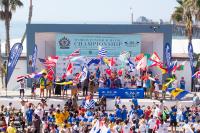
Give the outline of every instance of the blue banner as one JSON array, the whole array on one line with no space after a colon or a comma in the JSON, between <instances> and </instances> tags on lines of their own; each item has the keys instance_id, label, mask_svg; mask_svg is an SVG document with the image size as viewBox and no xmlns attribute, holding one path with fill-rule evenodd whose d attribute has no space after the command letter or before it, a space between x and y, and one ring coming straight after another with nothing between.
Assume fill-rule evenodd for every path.
<instances>
[{"instance_id":1,"label":"blue banner","mask_svg":"<svg viewBox=\"0 0 200 133\"><path fill-rule=\"evenodd\" d=\"M166 63L167 69L169 69L171 64L171 47L169 43L166 43L165 46L164 52L164 56L166 59Z\"/></svg>"},{"instance_id":2,"label":"blue banner","mask_svg":"<svg viewBox=\"0 0 200 133\"><path fill-rule=\"evenodd\" d=\"M105 96L107 98L115 98L116 96L120 96L120 98L129 99L129 98L133 98L133 94L134 95L138 98L143 99L144 97L144 89L142 88L133 89L127 88L118 88L114 89L108 88L100 88L98 89L99 95L99 97Z\"/></svg>"},{"instance_id":3,"label":"blue banner","mask_svg":"<svg viewBox=\"0 0 200 133\"><path fill-rule=\"evenodd\" d=\"M193 76L194 73L194 56L192 43L189 43L188 48L188 55L190 60L191 70Z\"/></svg>"},{"instance_id":4,"label":"blue banner","mask_svg":"<svg viewBox=\"0 0 200 133\"><path fill-rule=\"evenodd\" d=\"M21 43L17 43L15 44L14 44L10 51L8 61L7 68L6 83L6 87L8 83L13 72L15 67L22 52L23 48L22 44Z\"/></svg>"},{"instance_id":5,"label":"blue banner","mask_svg":"<svg viewBox=\"0 0 200 133\"><path fill-rule=\"evenodd\" d=\"M35 72L36 63L38 48L37 50L37 45L35 45L35 46L32 58L32 72Z\"/></svg>"}]
</instances>

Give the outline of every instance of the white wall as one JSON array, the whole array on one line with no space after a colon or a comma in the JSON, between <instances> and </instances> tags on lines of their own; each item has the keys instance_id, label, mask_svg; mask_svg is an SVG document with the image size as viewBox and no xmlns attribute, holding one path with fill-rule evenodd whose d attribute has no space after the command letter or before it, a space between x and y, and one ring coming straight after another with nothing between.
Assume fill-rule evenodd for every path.
<instances>
[{"instance_id":1,"label":"white wall","mask_svg":"<svg viewBox=\"0 0 200 133\"><path fill-rule=\"evenodd\" d=\"M186 82L186 89L191 90L191 75L192 77L191 72L190 62L188 61L187 61L184 66L184 70L180 71L176 71L176 76L178 81L180 81L181 77L184 77ZM180 64L184 61L178 61L177 60L178 64Z\"/></svg>"},{"instance_id":2,"label":"white wall","mask_svg":"<svg viewBox=\"0 0 200 133\"><path fill-rule=\"evenodd\" d=\"M27 61L25 60L20 59L17 63L12 75L9 82L7 87L9 92L9 90L14 90L18 89L19 85L16 81L17 76L21 76L27 74Z\"/></svg>"}]
</instances>

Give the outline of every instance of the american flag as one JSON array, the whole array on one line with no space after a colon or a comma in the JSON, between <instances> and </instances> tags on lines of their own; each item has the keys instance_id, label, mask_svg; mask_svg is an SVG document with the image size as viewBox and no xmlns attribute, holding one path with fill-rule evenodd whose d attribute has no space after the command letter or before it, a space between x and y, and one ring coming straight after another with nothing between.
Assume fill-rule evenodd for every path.
<instances>
[{"instance_id":1,"label":"american flag","mask_svg":"<svg viewBox=\"0 0 200 133\"><path fill-rule=\"evenodd\" d=\"M191 77L194 78L200 78L200 71L198 71Z\"/></svg>"},{"instance_id":2,"label":"american flag","mask_svg":"<svg viewBox=\"0 0 200 133\"><path fill-rule=\"evenodd\" d=\"M101 57L105 57L107 54L107 52L105 48L99 48L98 56L99 55Z\"/></svg>"},{"instance_id":3,"label":"american flag","mask_svg":"<svg viewBox=\"0 0 200 133\"><path fill-rule=\"evenodd\" d=\"M72 53L65 58L67 59L71 59L69 58L80 56L80 49L75 50L73 53Z\"/></svg>"}]
</instances>

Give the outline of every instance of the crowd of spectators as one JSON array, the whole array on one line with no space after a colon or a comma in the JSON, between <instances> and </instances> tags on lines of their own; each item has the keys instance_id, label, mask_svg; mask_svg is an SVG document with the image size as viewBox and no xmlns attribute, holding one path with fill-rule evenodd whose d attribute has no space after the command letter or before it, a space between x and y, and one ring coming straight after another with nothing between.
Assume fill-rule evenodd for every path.
<instances>
[{"instance_id":1,"label":"crowd of spectators","mask_svg":"<svg viewBox=\"0 0 200 133\"><path fill-rule=\"evenodd\" d=\"M43 99L36 105L28 101L24 100L21 101L21 108L17 110L11 102L9 105L2 105L0 115L0 131L10 133L22 132L29 133L89 133L94 127L96 122L99 122L99 126L100 132L105 133L155 133L153 132L164 133L171 132L182 131L186 133L200 133L200 109L199 105L195 104L189 107L186 107L183 105L178 104L171 107L172 108L167 108L161 100L159 104L154 103L154 106L141 106L136 97L133 97L131 107L127 107L126 105L122 105L119 96L115 100L115 110L107 111L105 105L102 100L106 100L105 98L99 99L97 101L93 98L92 94L88 94L82 101L80 105L77 104L77 100L73 101L73 99L71 98L67 100L64 106L59 105L47 105L45 100Z\"/></svg>"}]
</instances>

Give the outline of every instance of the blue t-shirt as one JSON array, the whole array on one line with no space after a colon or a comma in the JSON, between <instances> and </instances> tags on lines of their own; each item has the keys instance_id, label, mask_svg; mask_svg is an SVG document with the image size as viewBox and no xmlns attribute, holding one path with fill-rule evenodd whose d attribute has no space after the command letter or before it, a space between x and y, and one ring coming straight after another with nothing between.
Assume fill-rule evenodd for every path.
<instances>
[{"instance_id":1,"label":"blue t-shirt","mask_svg":"<svg viewBox=\"0 0 200 133\"><path fill-rule=\"evenodd\" d=\"M143 110L141 109L137 109L137 111L136 111L138 116L141 117L143 114Z\"/></svg>"},{"instance_id":2,"label":"blue t-shirt","mask_svg":"<svg viewBox=\"0 0 200 133\"><path fill-rule=\"evenodd\" d=\"M126 109L122 109L122 113L121 111L122 115L122 119L123 121L127 119L127 110Z\"/></svg>"},{"instance_id":3,"label":"blue t-shirt","mask_svg":"<svg viewBox=\"0 0 200 133\"><path fill-rule=\"evenodd\" d=\"M136 98L132 98L132 102L136 108L137 105L138 107L138 100Z\"/></svg>"},{"instance_id":4,"label":"blue t-shirt","mask_svg":"<svg viewBox=\"0 0 200 133\"><path fill-rule=\"evenodd\" d=\"M51 122L55 122L55 118L51 116L48 116L48 121Z\"/></svg>"},{"instance_id":5,"label":"blue t-shirt","mask_svg":"<svg viewBox=\"0 0 200 133\"><path fill-rule=\"evenodd\" d=\"M112 122L115 122L115 117L113 115L109 115L108 119Z\"/></svg>"},{"instance_id":6,"label":"blue t-shirt","mask_svg":"<svg viewBox=\"0 0 200 133\"><path fill-rule=\"evenodd\" d=\"M181 89L185 89L185 80L180 80L180 87Z\"/></svg>"},{"instance_id":7,"label":"blue t-shirt","mask_svg":"<svg viewBox=\"0 0 200 133\"><path fill-rule=\"evenodd\" d=\"M185 112L182 112L184 122L185 120L188 121L189 113L188 111L183 111Z\"/></svg>"},{"instance_id":8,"label":"blue t-shirt","mask_svg":"<svg viewBox=\"0 0 200 133\"><path fill-rule=\"evenodd\" d=\"M121 109L116 109L115 113L117 118L122 118L122 114Z\"/></svg>"},{"instance_id":9,"label":"blue t-shirt","mask_svg":"<svg viewBox=\"0 0 200 133\"><path fill-rule=\"evenodd\" d=\"M86 113L86 117L87 115L88 117L93 115L94 114L90 111L87 111Z\"/></svg>"},{"instance_id":10,"label":"blue t-shirt","mask_svg":"<svg viewBox=\"0 0 200 133\"><path fill-rule=\"evenodd\" d=\"M169 115L170 115L170 120L172 121L176 121L176 112L175 111L171 111Z\"/></svg>"},{"instance_id":11,"label":"blue t-shirt","mask_svg":"<svg viewBox=\"0 0 200 133\"><path fill-rule=\"evenodd\" d=\"M32 122L33 109L32 111L32 109L28 109L26 112L26 117L28 122Z\"/></svg>"},{"instance_id":12,"label":"blue t-shirt","mask_svg":"<svg viewBox=\"0 0 200 133\"><path fill-rule=\"evenodd\" d=\"M150 80L148 78L146 81L146 87L147 89L150 88Z\"/></svg>"}]
</instances>

